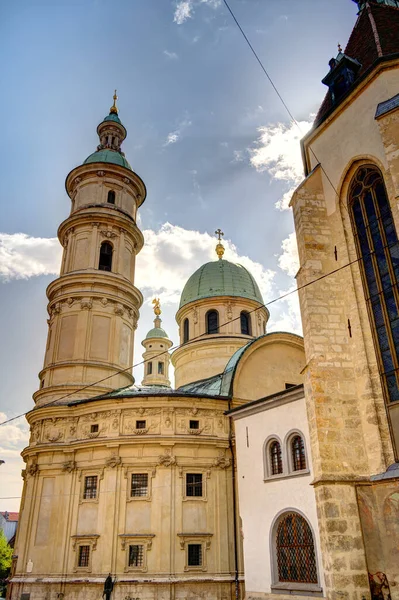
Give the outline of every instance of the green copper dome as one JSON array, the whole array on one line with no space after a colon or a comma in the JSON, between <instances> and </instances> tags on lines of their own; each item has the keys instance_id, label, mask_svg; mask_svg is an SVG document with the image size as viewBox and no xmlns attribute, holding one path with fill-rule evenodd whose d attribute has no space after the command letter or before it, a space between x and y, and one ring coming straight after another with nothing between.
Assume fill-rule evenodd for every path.
<instances>
[{"instance_id":1,"label":"green copper dome","mask_svg":"<svg viewBox=\"0 0 399 600\"><path fill-rule=\"evenodd\" d=\"M122 125L122 124L117 114L113 113L110 113L109 115L105 117L103 121L112 121Z\"/></svg>"},{"instance_id":2,"label":"green copper dome","mask_svg":"<svg viewBox=\"0 0 399 600\"><path fill-rule=\"evenodd\" d=\"M84 164L94 163L98 162L109 163L121 166L130 170L132 170L130 165L124 156L120 153L116 151L108 149L102 149L95 152L88 157L84 162Z\"/></svg>"},{"instance_id":3,"label":"green copper dome","mask_svg":"<svg viewBox=\"0 0 399 600\"><path fill-rule=\"evenodd\" d=\"M190 277L185 286L181 296L179 309L187 304L205 298L223 296L231 296L251 299L263 304L263 299L257 283L249 271L243 266L222 259L207 263L201 267Z\"/></svg>"},{"instance_id":4,"label":"green copper dome","mask_svg":"<svg viewBox=\"0 0 399 600\"><path fill-rule=\"evenodd\" d=\"M168 338L168 336L164 329L156 327L147 332L146 339L159 338Z\"/></svg>"}]
</instances>

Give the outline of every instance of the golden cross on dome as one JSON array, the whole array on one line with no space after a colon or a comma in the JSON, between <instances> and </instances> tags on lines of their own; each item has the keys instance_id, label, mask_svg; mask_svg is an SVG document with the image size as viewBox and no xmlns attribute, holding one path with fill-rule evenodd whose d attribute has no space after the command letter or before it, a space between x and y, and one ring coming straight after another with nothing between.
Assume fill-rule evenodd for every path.
<instances>
[{"instance_id":1,"label":"golden cross on dome","mask_svg":"<svg viewBox=\"0 0 399 600\"><path fill-rule=\"evenodd\" d=\"M216 230L215 233L218 237L219 242L221 242L221 239L223 235L224 237L224 233L220 228Z\"/></svg>"},{"instance_id":2,"label":"golden cross on dome","mask_svg":"<svg viewBox=\"0 0 399 600\"><path fill-rule=\"evenodd\" d=\"M114 101L112 106L110 109L110 114L118 114L118 109L116 105L116 101L118 98L117 94L117 90L115 88L113 99Z\"/></svg>"},{"instance_id":3,"label":"golden cross on dome","mask_svg":"<svg viewBox=\"0 0 399 600\"><path fill-rule=\"evenodd\" d=\"M219 229L215 231L215 233L218 237L218 243L216 247L216 251L217 255L220 260L222 259L225 251L225 249L222 243L221 242L222 236L224 236L224 234L220 228Z\"/></svg>"}]
</instances>

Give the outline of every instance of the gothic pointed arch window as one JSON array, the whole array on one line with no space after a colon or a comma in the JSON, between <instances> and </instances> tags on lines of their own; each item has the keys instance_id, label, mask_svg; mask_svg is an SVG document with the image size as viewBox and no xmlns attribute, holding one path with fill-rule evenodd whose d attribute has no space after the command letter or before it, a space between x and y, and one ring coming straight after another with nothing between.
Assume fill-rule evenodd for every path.
<instances>
[{"instance_id":1,"label":"gothic pointed arch window","mask_svg":"<svg viewBox=\"0 0 399 600\"><path fill-rule=\"evenodd\" d=\"M113 249L112 245L108 242L102 242L100 249L99 266L99 270L108 271L112 271L112 263Z\"/></svg>"},{"instance_id":2,"label":"gothic pointed arch window","mask_svg":"<svg viewBox=\"0 0 399 600\"><path fill-rule=\"evenodd\" d=\"M215 334L219 333L219 316L218 311L214 310L210 310L206 315L206 330L207 334Z\"/></svg>"},{"instance_id":3,"label":"gothic pointed arch window","mask_svg":"<svg viewBox=\"0 0 399 600\"><path fill-rule=\"evenodd\" d=\"M111 204L115 204L115 191L111 190L109 192L108 190L107 201L107 202Z\"/></svg>"},{"instance_id":4,"label":"gothic pointed arch window","mask_svg":"<svg viewBox=\"0 0 399 600\"><path fill-rule=\"evenodd\" d=\"M388 404L399 401L399 292L398 288L399 268L399 243L386 190L381 172L373 165L366 165L359 168L352 180L349 190L349 204L352 224L356 245L362 277L364 290L385 398Z\"/></svg>"},{"instance_id":5,"label":"gothic pointed arch window","mask_svg":"<svg viewBox=\"0 0 399 600\"><path fill-rule=\"evenodd\" d=\"M187 317L184 321L183 326L183 343L187 343L189 340L189 321Z\"/></svg>"},{"instance_id":6,"label":"gothic pointed arch window","mask_svg":"<svg viewBox=\"0 0 399 600\"><path fill-rule=\"evenodd\" d=\"M246 311L241 311L240 316L241 333L245 335L252 335L251 319L250 314Z\"/></svg>"},{"instance_id":7,"label":"gothic pointed arch window","mask_svg":"<svg viewBox=\"0 0 399 600\"><path fill-rule=\"evenodd\" d=\"M305 518L295 512L289 512L282 515L278 521L275 536L275 542L277 565L277 574L279 582L294 582L314 584L318 584L318 579L314 541L311 529Z\"/></svg>"}]
</instances>

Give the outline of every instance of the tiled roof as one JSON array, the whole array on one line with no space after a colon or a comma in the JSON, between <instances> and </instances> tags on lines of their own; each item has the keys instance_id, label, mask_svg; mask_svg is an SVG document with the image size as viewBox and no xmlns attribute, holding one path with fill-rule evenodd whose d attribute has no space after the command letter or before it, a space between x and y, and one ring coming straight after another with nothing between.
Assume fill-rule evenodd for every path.
<instances>
[{"instance_id":1,"label":"tiled roof","mask_svg":"<svg viewBox=\"0 0 399 600\"><path fill-rule=\"evenodd\" d=\"M364 8L359 16L351 35L345 50L346 55L360 62L362 66L359 70L357 80L379 59L399 52L399 9L395 7L385 5L381 5L370 2L369 9ZM314 125L319 125L336 105L332 104L330 93L328 92L317 114ZM373 28L375 22L375 32Z\"/></svg>"},{"instance_id":2,"label":"tiled roof","mask_svg":"<svg viewBox=\"0 0 399 600\"><path fill-rule=\"evenodd\" d=\"M378 104L375 117L377 118L399 107L399 94L398 94L394 96L394 97L387 100Z\"/></svg>"},{"instance_id":3,"label":"tiled roof","mask_svg":"<svg viewBox=\"0 0 399 600\"><path fill-rule=\"evenodd\" d=\"M10 512L6 511L0 513L7 521L12 522L18 522L19 517L19 513L17 512Z\"/></svg>"}]
</instances>

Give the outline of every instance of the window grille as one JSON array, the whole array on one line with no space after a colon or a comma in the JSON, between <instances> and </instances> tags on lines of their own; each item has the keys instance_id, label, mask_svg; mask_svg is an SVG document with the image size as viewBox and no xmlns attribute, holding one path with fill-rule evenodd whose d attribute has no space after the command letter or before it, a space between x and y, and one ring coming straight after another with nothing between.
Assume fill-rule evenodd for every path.
<instances>
[{"instance_id":1,"label":"window grille","mask_svg":"<svg viewBox=\"0 0 399 600\"><path fill-rule=\"evenodd\" d=\"M190 420L189 424L189 428L192 429L199 429L199 420Z\"/></svg>"},{"instance_id":2,"label":"window grille","mask_svg":"<svg viewBox=\"0 0 399 600\"><path fill-rule=\"evenodd\" d=\"M133 473L131 479L131 497L146 497L148 494L148 474L146 473L141 474Z\"/></svg>"},{"instance_id":3,"label":"window grille","mask_svg":"<svg viewBox=\"0 0 399 600\"><path fill-rule=\"evenodd\" d=\"M186 476L186 497L202 497L203 493L203 489L202 474L191 474L187 473Z\"/></svg>"},{"instance_id":4,"label":"window grille","mask_svg":"<svg viewBox=\"0 0 399 600\"><path fill-rule=\"evenodd\" d=\"M136 429L145 429L146 427L146 421L144 420L136 420Z\"/></svg>"},{"instance_id":5,"label":"window grille","mask_svg":"<svg viewBox=\"0 0 399 600\"><path fill-rule=\"evenodd\" d=\"M113 248L111 244L107 242L103 242L101 246L100 251L99 270L108 271L110 272L112 267L112 260Z\"/></svg>"},{"instance_id":6,"label":"window grille","mask_svg":"<svg viewBox=\"0 0 399 600\"><path fill-rule=\"evenodd\" d=\"M99 425L97 424L93 424L92 426L91 424L90 431L92 433L97 433L99 430Z\"/></svg>"},{"instance_id":7,"label":"window grille","mask_svg":"<svg viewBox=\"0 0 399 600\"><path fill-rule=\"evenodd\" d=\"M129 548L129 567L142 567L144 564L144 546L142 545L130 545Z\"/></svg>"},{"instance_id":8,"label":"window grille","mask_svg":"<svg viewBox=\"0 0 399 600\"><path fill-rule=\"evenodd\" d=\"M202 566L202 545L200 544L188 544L188 561L187 559L188 566Z\"/></svg>"},{"instance_id":9,"label":"window grille","mask_svg":"<svg viewBox=\"0 0 399 600\"><path fill-rule=\"evenodd\" d=\"M314 583L318 583L313 535L309 526L305 519L301 516L295 513L288 513L281 521L278 526L276 540L276 544L278 571L278 577L280 582L291 582Z\"/></svg>"},{"instance_id":10,"label":"window grille","mask_svg":"<svg viewBox=\"0 0 399 600\"><path fill-rule=\"evenodd\" d=\"M115 204L115 192L113 191L109 191L108 194L107 198L107 202L111 204Z\"/></svg>"},{"instance_id":11,"label":"window grille","mask_svg":"<svg viewBox=\"0 0 399 600\"><path fill-rule=\"evenodd\" d=\"M183 327L183 343L185 343L189 341L189 321L187 318L184 320Z\"/></svg>"},{"instance_id":12,"label":"window grille","mask_svg":"<svg viewBox=\"0 0 399 600\"><path fill-rule=\"evenodd\" d=\"M84 486L84 490L83 499L95 499L97 496L97 487L98 477L96 476L87 476L85 477Z\"/></svg>"},{"instance_id":13,"label":"window grille","mask_svg":"<svg viewBox=\"0 0 399 600\"><path fill-rule=\"evenodd\" d=\"M385 397L389 403L399 401L399 292L398 288L399 266L399 243L386 191L381 173L373 165L359 168L353 179L349 194L349 201L351 208L351 217L358 255L364 258L360 262L363 284L379 367Z\"/></svg>"},{"instance_id":14,"label":"window grille","mask_svg":"<svg viewBox=\"0 0 399 600\"><path fill-rule=\"evenodd\" d=\"M88 545L80 545L79 548L78 567L88 567L89 565L90 550L90 546Z\"/></svg>"},{"instance_id":15,"label":"window grille","mask_svg":"<svg viewBox=\"0 0 399 600\"><path fill-rule=\"evenodd\" d=\"M240 315L241 333L245 335L252 335L251 328L251 321L249 313L245 311L242 311Z\"/></svg>"},{"instance_id":16,"label":"window grille","mask_svg":"<svg viewBox=\"0 0 399 600\"><path fill-rule=\"evenodd\" d=\"M215 334L219 333L219 316L217 311L213 310L207 313L206 318L206 328L207 334Z\"/></svg>"},{"instance_id":17,"label":"window grille","mask_svg":"<svg viewBox=\"0 0 399 600\"><path fill-rule=\"evenodd\" d=\"M275 475L283 473L282 455L280 442L274 440L270 445L269 452L270 450L271 475Z\"/></svg>"},{"instance_id":18,"label":"window grille","mask_svg":"<svg viewBox=\"0 0 399 600\"><path fill-rule=\"evenodd\" d=\"M292 455L293 463L293 470L296 471L306 469L306 459L304 443L302 437L298 435L296 435L291 442Z\"/></svg>"}]
</instances>

